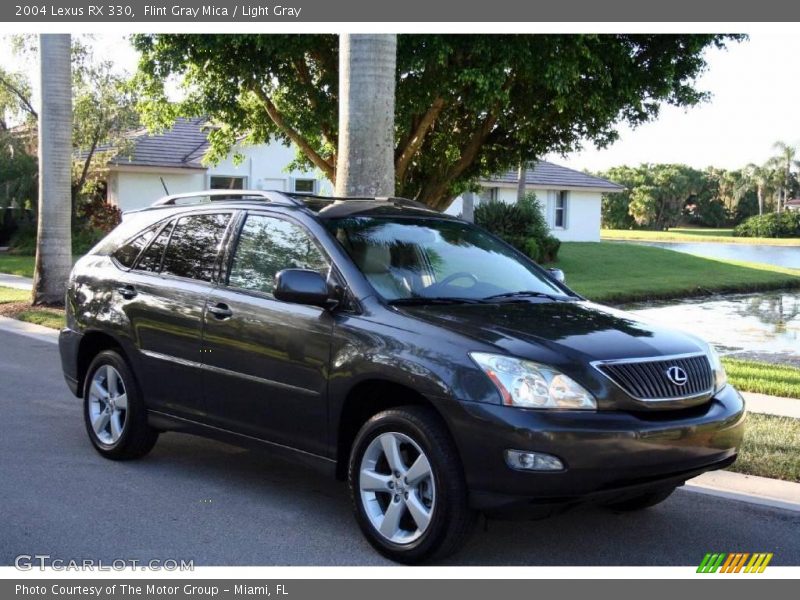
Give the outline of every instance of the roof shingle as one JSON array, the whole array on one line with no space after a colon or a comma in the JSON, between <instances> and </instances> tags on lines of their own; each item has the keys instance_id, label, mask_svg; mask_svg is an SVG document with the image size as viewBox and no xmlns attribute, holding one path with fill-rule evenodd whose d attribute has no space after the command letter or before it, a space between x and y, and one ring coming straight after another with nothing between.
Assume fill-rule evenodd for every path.
<instances>
[{"instance_id":1,"label":"roof shingle","mask_svg":"<svg viewBox=\"0 0 800 600\"><path fill-rule=\"evenodd\" d=\"M595 176L545 161L539 160L526 170L526 184L533 185L551 187L555 189L569 187L576 187L597 188L607 190L611 192L625 190L623 186ZM511 184L517 185L519 179L518 170L512 169L484 180L486 183Z\"/></svg>"}]
</instances>

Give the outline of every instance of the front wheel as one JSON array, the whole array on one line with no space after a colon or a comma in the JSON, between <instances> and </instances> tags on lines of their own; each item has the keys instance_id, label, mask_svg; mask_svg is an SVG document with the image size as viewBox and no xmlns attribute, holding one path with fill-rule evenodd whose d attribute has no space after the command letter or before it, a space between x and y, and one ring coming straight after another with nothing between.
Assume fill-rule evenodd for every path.
<instances>
[{"instance_id":1,"label":"front wheel","mask_svg":"<svg viewBox=\"0 0 800 600\"><path fill-rule=\"evenodd\" d=\"M138 458L145 455L152 449L158 438L158 432L148 425L145 406L132 372L123 357L115 351L107 350L98 354L92 362L88 370L84 388L84 419L87 432L94 447L103 457L115 460L124 460Z\"/></svg>"},{"instance_id":2,"label":"front wheel","mask_svg":"<svg viewBox=\"0 0 800 600\"><path fill-rule=\"evenodd\" d=\"M372 417L361 429L354 442L349 465L348 480L355 516L362 531L373 547L392 560L404 563L415 563L434 558L441 558L456 551L466 540L474 522L474 514L467 505L467 490L459 457L450 436L437 414L430 409L414 406L387 410Z\"/></svg>"}]
</instances>

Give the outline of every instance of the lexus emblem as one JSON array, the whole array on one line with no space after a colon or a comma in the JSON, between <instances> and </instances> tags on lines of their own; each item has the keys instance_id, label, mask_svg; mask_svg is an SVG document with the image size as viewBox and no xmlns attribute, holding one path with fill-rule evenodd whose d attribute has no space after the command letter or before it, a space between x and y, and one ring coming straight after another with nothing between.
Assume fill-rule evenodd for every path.
<instances>
[{"instance_id":1,"label":"lexus emblem","mask_svg":"<svg viewBox=\"0 0 800 600\"><path fill-rule=\"evenodd\" d=\"M688 379L688 375L684 369L678 366L670 366L665 372L666 375L670 382L678 386L683 386L687 383Z\"/></svg>"}]
</instances>

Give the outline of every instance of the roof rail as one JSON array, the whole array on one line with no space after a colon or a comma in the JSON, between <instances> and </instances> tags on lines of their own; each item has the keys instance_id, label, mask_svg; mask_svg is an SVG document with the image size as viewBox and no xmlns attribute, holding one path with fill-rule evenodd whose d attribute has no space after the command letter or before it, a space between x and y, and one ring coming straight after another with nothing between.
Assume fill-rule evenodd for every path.
<instances>
[{"instance_id":1,"label":"roof rail","mask_svg":"<svg viewBox=\"0 0 800 600\"><path fill-rule=\"evenodd\" d=\"M299 201L289 196L276 191L252 190L219 190L204 190L193 192L169 195L161 198L152 204L151 207L170 206L174 206L180 200L195 198L208 198L212 202L216 201L247 200L260 200L273 203L287 205L301 205Z\"/></svg>"}]
</instances>

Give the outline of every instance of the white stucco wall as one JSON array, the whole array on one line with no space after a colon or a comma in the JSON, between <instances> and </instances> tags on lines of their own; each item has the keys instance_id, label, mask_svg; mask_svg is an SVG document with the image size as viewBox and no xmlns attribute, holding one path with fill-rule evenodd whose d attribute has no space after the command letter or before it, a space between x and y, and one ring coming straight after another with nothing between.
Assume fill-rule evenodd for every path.
<instances>
[{"instance_id":1,"label":"white stucco wall","mask_svg":"<svg viewBox=\"0 0 800 600\"><path fill-rule=\"evenodd\" d=\"M555 228L555 206L558 190L539 189L529 188L529 191L535 192L549 226L553 235L563 241L572 241L587 242L600 241L601 217L601 193L594 191L588 191L568 190L566 223L564 228ZM501 201L509 203L516 202L517 192L516 187L510 188L497 188L496 198ZM462 212L462 197L457 197L445 212L456 215ZM481 193L481 199L489 199L489 189ZM481 201L476 198L476 205Z\"/></svg>"},{"instance_id":2,"label":"white stucco wall","mask_svg":"<svg viewBox=\"0 0 800 600\"><path fill-rule=\"evenodd\" d=\"M230 158L204 170L188 170L184 172L174 169L168 169L125 167L120 170L112 170L109 175L108 200L126 211L148 206L166 194L159 178L163 177L170 194L190 192L209 189L211 176L245 177L243 188L265 190L294 191L294 179L317 179L315 193L322 195L332 195L333 185L317 171L285 171L286 166L294 159L294 149L278 143L236 148L244 157L244 161L234 165L233 152Z\"/></svg>"},{"instance_id":3,"label":"white stucco wall","mask_svg":"<svg viewBox=\"0 0 800 600\"><path fill-rule=\"evenodd\" d=\"M234 151L244 155L244 160L238 165L234 164L233 153L230 158L216 165L208 167L208 176L234 176L246 178L245 187L251 189L287 191L294 191L293 183L294 179L317 179L316 193L322 195L331 195L333 190L331 183L317 171L284 170L295 159L295 150L288 146L278 143L246 147L237 147Z\"/></svg>"},{"instance_id":4,"label":"white stucco wall","mask_svg":"<svg viewBox=\"0 0 800 600\"><path fill-rule=\"evenodd\" d=\"M160 178L164 180L170 194L190 192L205 188L206 174L201 171L189 171L185 173L167 172L160 172L113 171L109 173L108 186L108 200L124 211L147 207L166 194Z\"/></svg>"}]
</instances>

